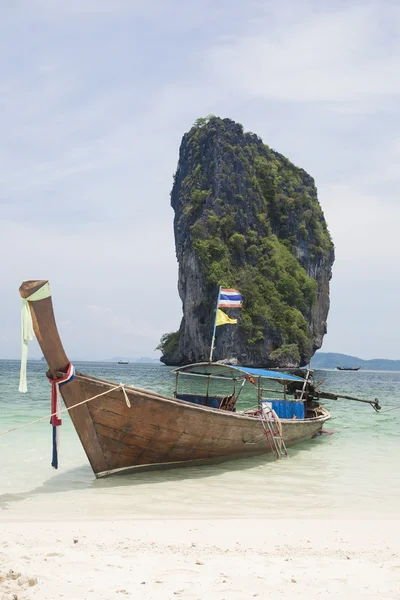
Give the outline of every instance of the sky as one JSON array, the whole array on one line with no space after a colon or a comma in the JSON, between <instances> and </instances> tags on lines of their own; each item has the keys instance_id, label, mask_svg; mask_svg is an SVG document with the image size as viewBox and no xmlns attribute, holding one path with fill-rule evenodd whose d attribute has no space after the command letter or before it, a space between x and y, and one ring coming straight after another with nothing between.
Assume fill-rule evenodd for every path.
<instances>
[{"instance_id":1,"label":"sky","mask_svg":"<svg viewBox=\"0 0 400 600\"><path fill-rule=\"evenodd\" d=\"M178 291L170 194L181 138L198 117L213 114L239 122L313 176L336 250L328 327L322 350L352 354L364 358L400 358L398 312L400 293L400 203L398 199L400 150L400 6L397 0L285 0L151 0L15 0L0 7L0 240L1 274L0 313L0 358L17 358L20 353L20 303L18 288L24 279L50 279L59 330L68 356L97 360L118 356L160 356L154 350L163 332L178 330L182 312ZM30 357L42 356L36 341L30 347Z\"/></svg>"}]
</instances>

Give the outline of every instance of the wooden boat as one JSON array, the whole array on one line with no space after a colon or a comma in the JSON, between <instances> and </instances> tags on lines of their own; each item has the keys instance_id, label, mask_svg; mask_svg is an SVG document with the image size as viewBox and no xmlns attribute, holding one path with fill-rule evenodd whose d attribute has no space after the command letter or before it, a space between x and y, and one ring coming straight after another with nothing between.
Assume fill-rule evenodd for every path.
<instances>
[{"instance_id":1,"label":"wooden boat","mask_svg":"<svg viewBox=\"0 0 400 600\"><path fill-rule=\"evenodd\" d=\"M96 477L134 470L178 466L231 459L270 452L283 453L286 445L291 445L314 437L330 417L329 411L319 405L307 379L289 374L214 363L201 363L176 369L176 388L173 398L152 391L115 383L77 372L75 378L60 386L60 392ZM29 308L35 334L49 367L48 376L53 381L58 380L71 370L70 362L65 353L57 330L48 281L25 281L20 288L20 294ZM264 380L272 380L283 385L283 404L293 412L290 418L278 418L275 411L266 405L275 401L265 402L263 384ZM186 374L201 378L201 382L207 382L207 392L202 395L181 393L178 389L179 381ZM236 411L236 402L245 383L256 392L257 408L251 411ZM233 385L233 393L227 396L210 396L208 387L211 380L230 381ZM287 394L293 392L294 398L288 401Z\"/></svg>"},{"instance_id":2,"label":"wooden boat","mask_svg":"<svg viewBox=\"0 0 400 600\"><path fill-rule=\"evenodd\" d=\"M337 366L336 369L342 371L356 371L360 370L360 366L356 367L347 367Z\"/></svg>"}]
</instances>

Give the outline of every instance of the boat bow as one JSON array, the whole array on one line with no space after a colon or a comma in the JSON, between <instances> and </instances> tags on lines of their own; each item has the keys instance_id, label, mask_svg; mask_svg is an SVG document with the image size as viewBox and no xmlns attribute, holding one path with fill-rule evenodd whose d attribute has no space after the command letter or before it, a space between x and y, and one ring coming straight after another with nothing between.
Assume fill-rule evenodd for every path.
<instances>
[{"instance_id":1,"label":"boat bow","mask_svg":"<svg viewBox=\"0 0 400 600\"><path fill-rule=\"evenodd\" d=\"M19 290L22 299L27 302L32 319L33 329L38 342L49 368L47 375L50 380L56 380L67 373L70 362L63 347L58 331L55 319L50 289L48 294L45 298L35 299L37 292L45 286L49 286L48 280L30 280L22 283ZM108 467L103 451L100 445L94 424L87 404L82 404L70 411L71 418L94 472L105 471ZM63 385L61 393L65 404L68 409L77 404L86 400L85 390L77 378Z\"/></svg>"},{"instance_id":2,"label":"boat bow","mask_svg":"<svg viewBox=\"0 0 400 600\"><path fill-rule=\"evenodd\" d=\"M28 305L32 319L33 329L41 349L49 367L50 374L52 379L57 379L57 373L66 373L69 365L69 361L62 344L56 325L49 285L48 280L31 280L23 282L19 290L21 297ZM39 299L34 299L39 291L48 286L49 292L49 296Z\"/></svg>"}]
</instances>

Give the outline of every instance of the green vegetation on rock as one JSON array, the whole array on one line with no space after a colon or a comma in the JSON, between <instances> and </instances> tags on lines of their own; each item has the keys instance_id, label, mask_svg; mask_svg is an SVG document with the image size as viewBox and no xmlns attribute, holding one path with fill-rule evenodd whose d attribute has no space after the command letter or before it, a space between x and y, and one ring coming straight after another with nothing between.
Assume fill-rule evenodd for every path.
<instances>
[{"instance_id":1,"label":"green vegetation on rock","mask_svg":"<svg viewBox=\"0 0 400 600\"><path fill-rule=\"evenodd\" d=\"M177 354L179 349L179 331L176 332L166 333L162 335L159 343L155 349L161 351L163 355L167 353L170 354Z\"/></svg>"},{"instance_id":2,"label":"green vegetation on rock","mask_svg":"<svg viewBox=\"0 0 400 600\"><path fill-rule=\"evenodd\" d=\"M310 325L319 290L315 272L322 269L330 271L333 260L333 246L318 199L314 181L304 170L295 166L286 158L265 145L255 134L242 132L244 127L229 120L211 116L204 119L199 119L183 139L172 195L172 204L175 210L175 232L178 257L193 251L199 262L205 291L202 303L205 312L213 312L218 286L235 287L241 291L244 301L238 327L241 335L255 355L265 344L266 336L270 341L270 360L278 364L286 359L297 364L312 355L315 349ZM179 344L179 331L163 340L162 349L166 354L166 344Z\"/></svg>"}]
</instances>

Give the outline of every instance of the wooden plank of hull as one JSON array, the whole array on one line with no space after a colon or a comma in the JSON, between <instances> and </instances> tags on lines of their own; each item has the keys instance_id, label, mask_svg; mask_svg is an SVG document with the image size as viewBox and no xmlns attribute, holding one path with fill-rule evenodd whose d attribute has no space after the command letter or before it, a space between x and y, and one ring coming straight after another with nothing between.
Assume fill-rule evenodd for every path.
<instances>
[{"instance_id":1,"label":"wooden plank of hull","mask_svg":"<svg viewBox=\"0 0 400 600\"><path fill-rule=\"evenodd\" d=\"M71 416L94 472L99 476L132 469L182 465L187 464L200 464L205 461L225 460L250 455L261 454L272 451L259 420L239 413L232 413L204 407L166 397L149 391L126 386L126 390L131 404L130 409L126 403L122 389L111 390L107 394L71 411ZM79 386L79 397L75 394L75 402L95 396L118 384L79 375L73 382L62 387L61 391L67 405L72 406L71 398ZM306 420L281 420L285 443L289 445L312 437L329 417L328 412L320 417ZM88 428L88 414L91 422ZM85 407L86 413L79 410Z\"/></svg>"},{"instance_id":2,"label":"wooden plank of hull","mask_svg":"<svg viewBox=\"0 0 400 600\"><path fill-rule=\"evenodd\" d=\"M97 436L92 416L87 403L70 410L70 416L92 468L95 473L108 468L108 465L104 456L103 451ZM76 379L61 388L64 402L67 408L85 400L85 391L80 382Z\"/></svg>"}]
</instances>

